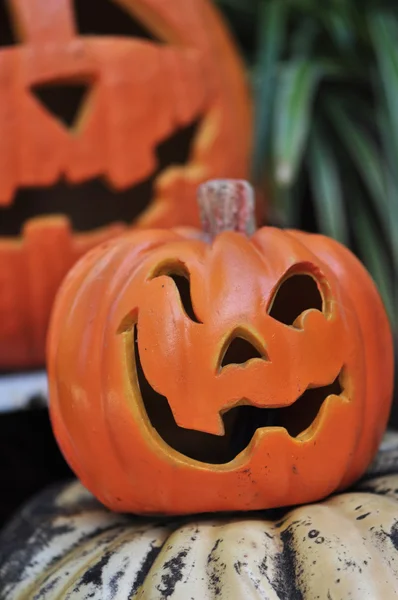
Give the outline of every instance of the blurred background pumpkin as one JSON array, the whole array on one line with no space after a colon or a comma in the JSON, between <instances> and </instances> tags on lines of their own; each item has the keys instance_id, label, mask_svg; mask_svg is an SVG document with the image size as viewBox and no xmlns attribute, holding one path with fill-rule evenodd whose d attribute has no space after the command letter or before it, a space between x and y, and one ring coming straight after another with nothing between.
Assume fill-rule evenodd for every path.
<instances>
[{"instance_id":1,"label":"blurred background pumpkin","mask_svg":"<svg viewBox=\"0 0 398 600\"><path fill-rule=\"evenodd\" d=\"M0 110L0 368L24 368L44 365L46 331L52 303L62 278L75 261L91 247L120 232L127 223L140 227L167 227L178 224L199 225L196 194L197 184L214 177L245 177L248 170L252 137L250 97L241 61L209 0L174 0L173 4L152 0L97 0L94 9L85 0L1 0L0 23L0 94L2 99Z\"/></svg>"}]
</instances>

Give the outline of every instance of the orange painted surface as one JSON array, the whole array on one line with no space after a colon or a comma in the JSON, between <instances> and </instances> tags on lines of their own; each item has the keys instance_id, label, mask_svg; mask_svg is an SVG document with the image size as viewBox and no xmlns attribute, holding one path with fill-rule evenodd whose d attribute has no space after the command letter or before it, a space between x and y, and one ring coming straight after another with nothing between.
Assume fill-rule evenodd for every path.
<instances>
[{"instance_id":1,"label":"orange painted surface","mask_svg":"<svg viewBox=\"0 0 398 600\"><path fill-rule=\"evenodd\" d=\"M134 224L139 227L168 227L180 224L197 226L196 187L203 180L219 176L247 177L251 140L251 107L242 65L224 25L208 0L120 0L120 4L146 27L160 41L123 37L80 36L75 25L72 0L11 0L16 28L21 38L21 44L0 49L0 211L10 205L19 188L49 186L62 179L74 184L100 177L116 190L121 190L147 179L156 169L156 146L178 129L200 118L200 123L187 164L167 168L156 177L153 201ZM78 235L56 220L28 224L19 239L0 238L0 367L10 368L42 364L44 360L44 340L54 293L67 269L83 251L105 237L114 236L115 229ZM31 86L57 83L90 83L92 87L82 114L71 132L42 106L31 92Z\"/></svg>"},{"instance_id":2,"label":"orange painted surface","mask_svg":"<svg viewBox=\"0 0 398 600\"><path fill-rule=\"evenodd\" d=\"M250 237L234 232L221 232L210 244L181 230L136 232L101 245L82 259L67 276L56 301L48 343L48 363L50 387L50 412L55 434L66 459L88 489L112 510L142 513L182 513L258 509L315 501L351 483L365 471L377 448L385 428L392 399L393 363L392 336L382 303L368 272L346 248L324 237L264 227ZM164 441L163 422L156 431L146 410L145 390L140 385L133 338L138 328L137 346L144 376L154 390L166 399L186 444L193 430L208 433L208 440L231 443L220 416L234 406L250 404L267 410L293 406L306 389L329 385L339 377L341 393L328 394L314 420L292 437L283 426L265 426L257 430L247 447L229 462L213 464L188 457ZM272 308L284 282L300 272L312 277L322 298L322 308L306 308L290 324L272 316ZM220 368L227 344L235 332L252 341L263 357ZM187 316L171 273L188 274L194 316ZM238 418L231 435L238 435L241 424ZM296 298L293 294L288 305L295 306Z\"/></svg>"}]
</instances>

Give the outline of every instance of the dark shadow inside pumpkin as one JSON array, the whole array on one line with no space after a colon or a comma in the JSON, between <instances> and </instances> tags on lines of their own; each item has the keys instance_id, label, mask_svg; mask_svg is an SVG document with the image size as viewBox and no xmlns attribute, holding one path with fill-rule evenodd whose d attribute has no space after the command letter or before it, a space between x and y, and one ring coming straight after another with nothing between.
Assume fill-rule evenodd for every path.
<instances>
[{"instance_id":1,"label":"dark shadow inside pumpkin","mask_svg":"<svg viewBox=\"0 0 398 600\"><path fill-rule=\"evenodd\" d=\"M0 48L5 47L12 46L18 43L18 41L15 36L10 13L6 5L7 4L6 0L0 0Z\"/></svg>"},{"instance_id":2,"label":"dark shadow inside pumpkin","mask_svg":"<svg viewBox=\"0 0 398 600\"><path fill-rule=\"evenodd\" d=\"M155 172L147 179L124 190L111 189L101 178L91 180L75 185L60 181L51 186L24 188L19 189L11 205L6 207L0 206L0 236L15 236L20 234L26 221L34 217L57 214L67 215L76 231L87 231L102 227L117 221L131 224L148 207L153 198L156 179L164 170L173 165L185 165L189 160L193 141L200 126L200 120L196 120L187 126L176 131L172 135L157 146L156 153L158 166ZM52 110L60 114L58 118L71 119L71 108L68 103L64 104L65 95L54 87L52 94ZM79 95L79 89L75 87L75 94Z\"/></svg>"},{"instance_id":3,"label":"dark shadow inside pumpkin","mask_svg":"<svg viewBox=\"0 0 398 600\"><path fill-rule=\"evenodd\" d=\"M312 275L305 273L292 273L282 281L278 288L270 305L269 312L270 316L280 322L286 325L293 325L294 321L306 310L311 309L322 311L324 310L324 300L319 290L316 280Z\"/></svg>"},{"instance_id":4,"label":"dark shadow inside pumpkin","mask_svg":"<svg viewBox=\"0 0 398 600\"><path fill-rule=\"evenodd\" d=\"M116 0L96 0L94 12L93 5L85 0L73 0L75 24L78 35L92 35L116 37L124 37L147 40L153 43L163 42L139 20L132 15ZM0 0L0 48L18 44L15 23L18 18L18 9L12 13L9 0Z\"/></svg>"},{"instance_id":5,"label":"dark shadow inside pumpkin","mask_svg":"<svg viewBox=\"0 0 398 600\"><path fill-rule=\"evenodd\" d=\"M134 342L134 359L137 379L144 407L151 424L165 443L175 450L188 457L204 463L217 464L225 464L232 460L249 445L257 429L267 427L283 427L293 437L297 436L311 425L316 417L325 399L331 394L339 395L342 391L339 377L330 385L306 390L291 406L274 409L258 408L254 406L244 405L235 407L227 411L222 415L225 431L224 436L219 436L189 429L182 428L177 425L167 399L155 391L148 381L142 367L137 341L138 329L137 324L133 330ZM240 344L233 350L235 361L242 363L247 360L248 352L248 344ZM243 354L239 357L237 353L240 347Z\"/></svg>"},{"instance_id":6,"label":"dark shadow inside pumpkin","mask_svg":"<svg viewBox=\"0 0 398 600\"><path fill-rule=\"evenodd\" d=\"M160 43L160 39L144 25L131 15L126 8L125 8L115 0L96 0L95 5L95 13L93 10L93 5L85 0L73 0L74 7L75 21L79 35L92 35L125 37L143 39L155 42Z\"/></svg>"}]
</instances>

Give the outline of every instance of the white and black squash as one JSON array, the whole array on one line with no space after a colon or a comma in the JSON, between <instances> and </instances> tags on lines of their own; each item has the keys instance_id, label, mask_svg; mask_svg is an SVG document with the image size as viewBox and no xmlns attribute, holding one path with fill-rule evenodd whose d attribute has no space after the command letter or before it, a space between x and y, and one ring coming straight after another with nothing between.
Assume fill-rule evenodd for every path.
<instances>
[{"instance_id":1,"label":"white and black squash","mask_svg":"<svg viewBox=\"0 0 398 600\"><path fill-rule=\"evenodd\" d=\"M30 502L0 534L0 600L290 600L389 600L398 597L398 436L389 435L385 440L375 462L365 478L352 490L315 504L279 511L223 516L206 515L180 518L143 518L112 513L105 509L77 482L47 490Z\"/></svg>"}]
</instances>

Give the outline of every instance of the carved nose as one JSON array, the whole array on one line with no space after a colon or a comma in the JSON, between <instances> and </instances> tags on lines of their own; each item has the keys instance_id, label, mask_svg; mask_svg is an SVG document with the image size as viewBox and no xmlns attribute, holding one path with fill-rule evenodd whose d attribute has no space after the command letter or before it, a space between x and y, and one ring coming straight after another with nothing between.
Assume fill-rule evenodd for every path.
<instances>
[{"instance_id":1,"label":"carved nose","mask_svg":"<svg viewBox=\"0 0 398 600\"><path fill-rule=\"evenodd\" d=\"M265 360L269 360L264 350L260 351L258 347L241 335L234 335L232 338L226 348L221 363L221 368L231 364L241 365L244 364L250 360L256 358Z\"/></svg>"},{"instance_id":2,"label":"carved nose","mask_svg":"<svg viewBox=\"0 0 398 600\"><path fill-rule=\"evenodd\" d=\"M35 85L31 87L31 91L35 98L42 104L44 108L62 123L68 129L72 129L80 115L90 88L89 84L82 83L80 84L71 83L62 84L58 83L50 83L42 85Z\"/></svg>"}]
</instances>

